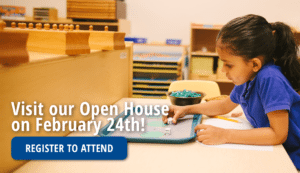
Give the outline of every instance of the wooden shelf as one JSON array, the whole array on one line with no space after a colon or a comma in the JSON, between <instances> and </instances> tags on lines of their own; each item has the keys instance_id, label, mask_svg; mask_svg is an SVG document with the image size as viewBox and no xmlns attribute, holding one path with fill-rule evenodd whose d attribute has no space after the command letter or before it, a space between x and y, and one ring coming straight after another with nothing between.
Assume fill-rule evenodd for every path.
<instances>
[{"instance_id":1,"label":"wooden shelf","mask_svg":"<svg viewBox=\"0 0 300 173\"><path fill-rule=\"evenodd\" d=\"M147 95L133 94L132 98L139 98L154 99L167 99L167 96L163 95L159 96L149 95Z\"/></svg>"},{"instance_id":2,"label":"wooden shelf","mask_svg":"<svg viewBox=\"0 0 300 173\"><path fill-rule=\"evenodd\" d=\"M161 43L134 43L134 45L149 46L167 46L182 47L187 47L187 45L176 45Z\"/></svg>"},{"instance_id":3,"label":"wooden shelf","mask_svg":"<svg viewBox=\"0 0 300 173\"><path fill-rule=\"evenodd\" d=\"M207 52L197 51L195 52L191 52L191 55L196 56L217 56L219 55L215 52Z\"/></svg>"},{"instance_id":4,"label":"wooden shelf","mask_svg":"<svg viewBox=\"0 0 300 173\"><path fill-rule=\"evenodd\" d=\"M191 23L191 28L194 29L210 30L216 30L218 31L224 26L220 24L219 25L203 24L195 23Z\"/></svg>"},{"instance_id":5,"label":"wooden shelf","mask_svg":"<svg viewBox=\"0 0 300 173\"><path fill-rule=\"evenodd\" d=\"M189 75L189 79L194 80L205 80L214 81L218 83L222 94L229 95L234 86L233 81L228 80L225 75L221 72L222 64L218 59L218 54L214 51L216 51L216 38L219 32L223 25L209 25L193 23L191 25L191 43L190 62Z\"/></svg>"},{"instance_id":6,"label":"wooden shelf","mask_svg":"<svg viewBox=\"0 0 300 173\"><path fill-rule=\"evenodd\" d=\"M166 98L166 94L168 90L170 83L177 80L181 80L183 75L183 71L186 67L184 62L187 58L187 47L180 45L181 46L175 45L181 48L175 48L174 45L170 45L164 44L165 45L157 44L133 44L141 49L135 49L137 54L134 54L133 63L133 89L132 93L134 98ZM150 50L148 46L161 46L161 47ZM168 49L167 53L161 53Z\"/></svg>"},{"instance_id":7,"label":"wooden shelf","mask_svg":"<svg viewBox=\"0 0 300 173\"><path fill-rule=\"evenodd\" d=\"M146 80L133 79L133 82L138 83L156 83L165 84L169 84L173 82L174 81L176 80L155 80L147 79L149 80L144 79Z\"/></svg>"},{"instance_id":8,"label":"wooden shelf","mask_svg":"<svg viewBox=\"0 0 300 173\"><path fill-rule=\"evenodd\" d=\"M133 67L141 67L156 68L166 68L170 69L168 68L175 69L173 68L178 69L178 66L174 65L166 65L154 64L156 65L152 64L147 64L139 63L135 63L134 62Z\"/></svg>"},{"instance_id":9,"label":"wooden shelf","mask_svg":"<svg viewBox=\"0 0 300 173\"><path fill-rule=\"evenodd\" d=\"M138 88L149 89L164 89L168 90L169 86L153 86L145 84L135 84L134 83L133 88L137 88L136 89Z\"/></svg>"},{"instance_id":10,"label":"wooden shelf","mask_svg":"<svg viewBox=\"0 0 300 173\"><path fill-rule=\"evenodd\" d=\"M171 70L157 69L138 69L134 68L133 71L133 72L137 72L150 73L172 73L176 74L181 72L177 70Z\"/></svg>"},{"instance_id":11,"label":"wooden shelf","mask_svg":"<svg viewBox=\"0 0 300 173\"><path fill-rule=\"evenodd\" d=\"M165 94L168 92L160 91L154 91L156 90L152 91L141 91L143 90L139 91L133 90L133 94Z\"/></svg>"}]
</instances>

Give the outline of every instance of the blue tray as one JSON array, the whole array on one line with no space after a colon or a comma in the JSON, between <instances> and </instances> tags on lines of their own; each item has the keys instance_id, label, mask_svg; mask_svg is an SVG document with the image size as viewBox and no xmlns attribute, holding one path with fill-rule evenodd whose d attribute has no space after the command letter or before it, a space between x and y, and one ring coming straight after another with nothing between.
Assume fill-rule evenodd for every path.
<instances>
[{"instance_id":1,"label":"blue tray","mask_svg":"<svg viewBox=\"0 0 300 173\"><path fill-rule=\"evenodd\" d=\"M147 137L137 136L139 135L132 136L131 132L123 132L126 134L119 135L115 135L117 131L108 131L108 129L109 125L111 129L115 129L117 123L119 118L123 118L123 121L127 119L130 115L131 114L126 115L124 111L122 113L115 118L114 119L114 123L112 126L110 122L102 128L100 130L98 134L100 137L103 136L122 136L126 138L128 142L148 143L168 143L179 144L186 143L195 138L196 137L196 133L194 131L195 126L201 122L202 117L203 116L198 114L192 115L190 115L190 118L182 119L182 121L186 123L185 124L181 124L178 128L180 127L182 128L182 125L184 125L188 127L191 127L191 130L186 130L186 133L184 133L183 137L173 137L175 138L169 136L155 137ZM172 125L173 129L177 127L178 126L177 125ZM178 123L179 124L180 119L179 118ZM135 132L135 133L139 133L139 132ZM144 133L142 132L140 132L140 133Z\"/></svg>"},{"instance_id":2,"label":"blue tray","mask_svg":"<svg viewBox=\"0 0 300 173\"><path fill-rule=\"evenodd\" d=\"M140 43L144 44L147 43L147 38L133 37L125 37L125 39L123 40L127 41L131 41L135 43Z\"/></svg>"},{"instance_id":3,"label":"blue tray","mask_svg":"<svg viewBox=\"0 0 300 173\"><path fill-rule=\"evenodd\" d=\"M166 44L173 45L180 45L181 44L181 40L179 39L167 39L166 42Z\"/></svg>"}]
</instances>

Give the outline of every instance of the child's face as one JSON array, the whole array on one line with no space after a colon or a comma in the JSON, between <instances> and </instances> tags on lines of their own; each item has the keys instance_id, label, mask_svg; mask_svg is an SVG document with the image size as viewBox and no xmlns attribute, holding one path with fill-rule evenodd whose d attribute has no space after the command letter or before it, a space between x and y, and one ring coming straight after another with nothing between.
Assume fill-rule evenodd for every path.
<instances>
[{"instance_id":1,"label":"child's face","mask_svg":"<svg viewBox=\"0 0 300 173\"><path fill-rule=\"evenodd\" d=\"M219 54L219 58L225 63L223 63L222 72L226 72L226 77L230 80L236 85L241 85L250 80L253 80L256 74L253 70L253 64L250 59L248 62L243 59L243 57L239 56L232 55L226 48L219 48L221 47L217 46L217 53Z\"/></svg>"}]
</instances>

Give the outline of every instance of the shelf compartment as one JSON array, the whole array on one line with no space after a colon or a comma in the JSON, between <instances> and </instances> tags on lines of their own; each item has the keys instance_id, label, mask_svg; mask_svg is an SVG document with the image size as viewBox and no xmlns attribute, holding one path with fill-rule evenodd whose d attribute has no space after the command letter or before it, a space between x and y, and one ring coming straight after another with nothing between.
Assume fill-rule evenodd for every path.
<instances>
[{"instance_id":1,"label":"shelf compartment","mask_svg":"<svg viewBox=\"0 0 300 173\"><path fill-rule=\"evenodd\" d=\"M137 94L133 94L132 97L135 98L140 98L155 99L167 99L167 96L165 95L152 95L148 94L148 95Z\"/></svg>"},{"instance_id":2,"label":"shelf compartment","mask_svg":"<svg viewBox=\"0 0 300 173\"><path fill-rule=\"evenodd\" d=\"M212 57L192 57L191 60L191 67L190 72L194 74L203 75L201 76L206 76L214 74L213 70L214 58Z\"/></svg>"},{"instance_id":3,"label":"shelf compartment","mask_svg":"<svg viewBox=\"0 0 300 173\"><path fill-rule=\"evenodd\" d=\"M133 81L135 84L136 82L143 83L158 83L165 84L169 84L174 81L176 80L172 80L168 79L169 80L163 79L155 79L141 78L134 78Z\"/></svg>"},{"instance_id":4,"label":"shelf compartment","mask_svg":"<svg viewBox=\"0 0 300 173\"><path fill-rule=\"evenodd\" d=\"M215 52L216 44L216 39L219 32L221 28L221 25L215 25L217 26L211 25L204 25L192 23L191 26L191 36L192 34L191 41L191 52L202 51L203 51L203 49L207 50L209 52Z\"/></svg>"},{"instance_id":5,"label":"shelf compartment","mask_svg":"<svg viewBox=\"0 0 300 173\"><path fill-rule=\"evenodd\" d=\"M135 68L134 67L133 72L146 73L167 73L178 74L181 73L177 70L172 70L158 69L139 69Z\"/></svg>"},{"instance_id":6,"label":"shelf compartment","mask_svg":"<svg viewBox=\"0 0 300 173\"><path fill-rule=\"evenodd\" d=\"M191 52L191 55L194 56L214 56L212 57L217 56L218 56L218 53L214 52L208 52L198 51L194 51L196 52Z\"/></svg>"},{"instance_id":7,"label":"shelf compartment","mask_svg":"<svg viewBox=\"0 0 300 173\"><path fill-rule=\"evenodd\" d=\"M133 90L133 94L161 94L162 95L167 93L167 91L141 91L143 90L139 91Z\"/></svg>"},{"instance_id":8,"label":"shelf compartment","mask_svg":"<svg viewBox=\"0 0 300 173\"><path fill-rule=\"evenodd\" d=\"M138 85L133 84L133 88L136 89L155 89L153 90L160 89L164 89L168 90L169 86L150 86L145 84L145 85L138 84Z\"/></svg>"},{"instance_id":9,"label":"shelf compartment","mask_svg":"<svg viewBox=\"0 0 300 173\"><path fill-rule=\"evenodd\" d=\"M152 68L161 68L180 69L181 67L176 64L177 65L170 64L166 64L150 63L146 63L140 62L138 63L134 62L133 65L133 67L137 67Z\"/></svg>"},{"instance_id":10,"label":"shelf compartment","mask_svg":"<svg viewBox=\"0 0 300 173\"><path fill-rule=\"evenodd\" d=\"M162 80L162 79L167 81L168 80L172 81L177 80L178 80L179 77L177 73L152 73L138 72L134 72L133 75L134 78L148 78L152 80L153 80L157 79Z\"/></svg>"}]
</instances>

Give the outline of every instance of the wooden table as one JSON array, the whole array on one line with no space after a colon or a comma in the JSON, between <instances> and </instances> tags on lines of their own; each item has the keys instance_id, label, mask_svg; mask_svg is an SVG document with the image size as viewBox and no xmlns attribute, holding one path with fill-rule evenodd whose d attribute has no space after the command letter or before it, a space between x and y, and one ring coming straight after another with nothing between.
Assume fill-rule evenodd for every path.
<instances>
[{"instance_id":1,"label":"wooden table","mask_svg":"<svg viewBox=\"0 0 300 173\"><path fill-rule=\"evenodd\" d=\"M57 55L33 52L29 52L29 62L11 67L0 66L0 93L1 97L0 106L0 127L1 131L0 136L0 168L0 172L8 172L16 168L26 161L14 160L11 156L11 141L14 136L65 136L69 134L69 131L52 132L41 131L37 132L35 129L35 116L22 116L20 112L19 116L14 116L12 111L11 102L20 102L24 101L27 104L32 104L36 101L45 105L44 112L44 120L53 119L47 110L50 105L74 105L79 108L79 104L86 101L91 104L108 105L112 104L124 97L131 97L132 87L132 44L128 44L124 50L100 51L93 51L89 54L75 56ZM14 132L12 129L12 121L29 121L32 126L29 132ZM83 117L79 112L75 111L73 115L66 118L73 121L80 120L87 121L91 117Z\"/></svg>"},{"instance_id":2,"label":"wooden table","mask_svg":"<svg viewBox=\"0 0 300 173\"><path fill-rule=\"evenodd\" d=\"M183 144L162 144L140 143L128 143L128 156L125 160L119 161L62 161L31 161L26 164L17 170L16 172L62 172L66 173L81 172L103 172L107 173L112 172L118 173L129 172L131 173L136 172L150 173L157 172L182 172L203 172L207 173L211 172L234 173L267 173L282 172L297 173L296 169L282 145L274 146L273 151L257 151L233 149L224 149L204 146L195 141ZM123 98L116 103L119 107L119 111L122 112L124 102L128 102L132 101L136 104L170 104L169 100L159 99L143 99ZM87 132L85 133L72 133L71 136L92 136L92 132ZM106 123L105 117L99 117L99 119ZM237 107L234 111L241 110L241 107ZM202 120L205 121L205 115Z\"/></svg>"}]
</instances>

